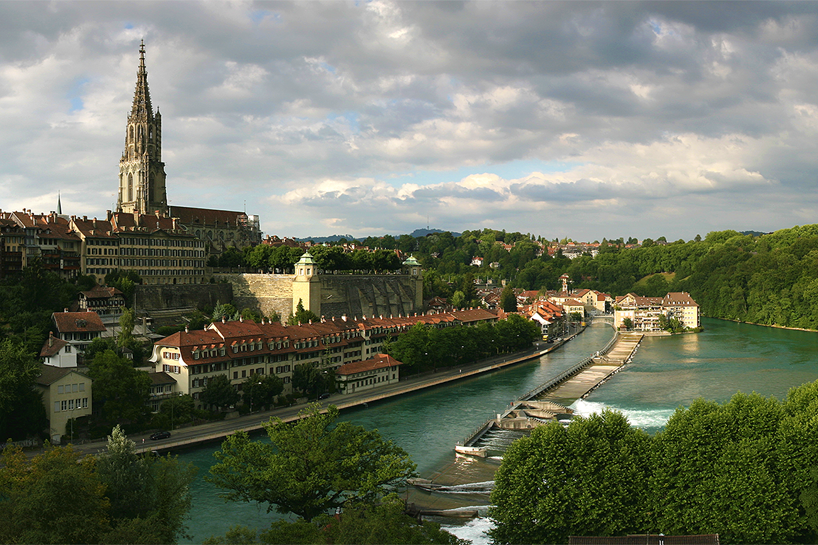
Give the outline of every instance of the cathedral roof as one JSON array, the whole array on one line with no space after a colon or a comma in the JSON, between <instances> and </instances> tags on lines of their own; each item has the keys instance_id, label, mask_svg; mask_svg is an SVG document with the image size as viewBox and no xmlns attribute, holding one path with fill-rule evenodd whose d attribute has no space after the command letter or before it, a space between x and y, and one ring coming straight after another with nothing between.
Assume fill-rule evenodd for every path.
<instances>
[{"instance_id":1,"label":"cathedral roof","mask_svg":"<svg viewBox=\"0 0 818 545\"><path fill-rule=\"evenodd\" d=\"M225 227L229 225L235 227L247 219L246 214L242 212L186 207L173 205L169 207L169 214L180 219L181 223L188 226L220 226Z\"/></svg>"}]
</instances>

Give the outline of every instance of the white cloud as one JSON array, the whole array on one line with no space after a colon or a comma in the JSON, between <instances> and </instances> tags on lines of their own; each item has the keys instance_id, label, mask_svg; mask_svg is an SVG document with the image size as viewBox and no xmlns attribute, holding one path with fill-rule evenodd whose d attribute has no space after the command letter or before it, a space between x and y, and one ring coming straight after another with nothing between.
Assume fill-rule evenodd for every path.
<instances>
[{"instance_id":1,"label":"white cloud","mask_svg":"<svg viewBox=\"0 0 818 545\"><path fill-rule=\"evenodd\" d=\"M319 235L328 229L362 235L409 232L424 224L456 230L485 226L594 239L615 235L686 237L711 229L774 229L807 222L817 203L812 193L818 161L812 149L818 123L818 16L816 4L743 4L739 11L714 3L567 3L401 2L380 0L366 3L315 2L119 3L50 3L46 19L37 4L0 2L0 196L3 209L48 207L60 189L67 212L100 217L113 201L126 117L130 108L141 40L145 39L153 106L161 106L169 199L175 204L243 209L260 214L265 231L282 235ZM540 163L568 165L561 171L536 170Z\"/></svg>"}]
</instances>

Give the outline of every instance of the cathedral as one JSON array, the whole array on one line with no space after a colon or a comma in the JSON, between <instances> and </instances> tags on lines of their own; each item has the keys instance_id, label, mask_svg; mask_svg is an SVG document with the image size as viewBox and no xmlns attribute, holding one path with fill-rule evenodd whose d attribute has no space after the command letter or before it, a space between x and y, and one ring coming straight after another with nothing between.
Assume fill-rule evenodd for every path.
<instances>
[{"instance_id":1,"label":"cathedral","mask_svg":"<svg viewBox=\"0 0 818 545\"><path fill-rule=\"evenodd\" d=\"M119 188L117 206L117 212L152 214L158 212L163 215L167 213L166 176L161 156L161 115L158 111L154 114L151 102L146 72L144 41L140 47L140 58L136 86L132 108L127 120L125 143L125 149L120 160Z\"/></svg>"},{"instance_id":2,"label":"cathedral","mask_svg":"<svg viewBox=\"0 0 818 545\"><path fill-rule=\"evenodd\" d=\"M162 159L162 118L158 110L154 113L149 90L145 58L145 46L143 41L139 50L140 54L135 91L131 111L127 119L125 137L125 148L120 160L118 197L116 208L116 214L136 214L176 218L188 233L203 241L206 245L209 255L219 255L232 245L239 249L261 243L261 235L258 216L241 212L177 206L169 207L167 198L165 165Z\"/></svg>"}]
</instances>

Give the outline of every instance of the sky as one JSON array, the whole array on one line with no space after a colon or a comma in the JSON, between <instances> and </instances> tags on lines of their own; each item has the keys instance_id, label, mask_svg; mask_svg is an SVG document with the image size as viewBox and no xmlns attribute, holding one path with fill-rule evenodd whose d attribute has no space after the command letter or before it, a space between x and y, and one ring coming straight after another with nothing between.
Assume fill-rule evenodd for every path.
<instances>
[{"instance_id":1,"label":"sky","mask_svg":"<svg viewBox=\"0 0 818 545\"><path fill-rule=\"evenodd\" d=\"M151 99L162 115L167 194L171 205L240 210L259 215L263 232L280 236L396 235L427 227L455 231L488 228L588 241L623 237L685 239L723 229L766 231L817 222L818 122L818 2L544 2L374 1L50 2L0 0L0 209L54 211L59 193L64 213L99 218L115 206L120 159L136 80L140 40L144 40Z\"/></svg>"}]
</instances>

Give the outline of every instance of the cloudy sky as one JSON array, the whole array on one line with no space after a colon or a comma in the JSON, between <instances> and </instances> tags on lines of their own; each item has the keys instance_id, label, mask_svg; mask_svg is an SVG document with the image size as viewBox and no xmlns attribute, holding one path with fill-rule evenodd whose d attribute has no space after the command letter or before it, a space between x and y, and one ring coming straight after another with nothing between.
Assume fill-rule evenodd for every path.
<instances>
[{"instance_id":1,"label":"cloudy sky","mask_svg":"<svg viewBox=\"0 0 818 545\"><path fill-rule=\"evenodd\" d=\"M486 227L583 240L623 237L685 239L723 229L766 231L818 222L818 151L818 2L460 2L404 1L194 2L23 2L0 0L0 209L53 211L60 191L64 213L101 217L115 205L119 162L136 79L140 40L144 38L151 97L163 116L163 149L170 204L242 210L260 215L264 232L281 236L402 234L424 226L456 231Z\"/></svg>"}]
</instances>

